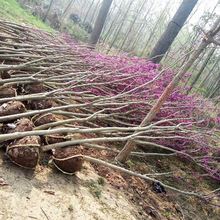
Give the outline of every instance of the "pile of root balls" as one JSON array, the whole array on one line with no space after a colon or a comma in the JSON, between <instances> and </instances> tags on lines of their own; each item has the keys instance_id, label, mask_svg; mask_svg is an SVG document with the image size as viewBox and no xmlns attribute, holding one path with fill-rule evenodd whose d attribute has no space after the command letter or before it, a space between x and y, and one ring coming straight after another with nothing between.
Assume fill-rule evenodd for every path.
<instances>
[{"instance_id":1,"label":"pile of root balls","mask_svg":"<svg viewBox=\"0 0 220 220\"><path fill-rule=\"evenodd\" d=\"M45 135L37 136L39 135L30 135L20 138L3 141L0 142L0 146L6 148L6 155L16 164L22 167L27 168L34 169L38 164L41 146L45 144L50 145L57 143L66 141L71 139L67 132L57 134ZM56 122L61 120L60 116L52 113L45 113L41 114L36 114L31 117L23 117L16 120L8 120L0 125L0 134L10 134L18 132L23 132L34 131L35 128L49 123ZM57 168L63 172L68 174L72 174L81 169L83 162L83 158L80 154L81 147L79 145L75 146L71 146L63 148L57 148L52 150L52 160L54 164ZM57 105L56 103L50 100L33 100L25 102L17 101L11 101L4 103L0 106L0 115L1 117L13 115L18 115L27 111L50 108ZM18 88L12 87L2 86L0 89L0 97L2 101L5 98L12 97L16 97L19 93ZM32 94L45 92L44 86L41 84L34 84L30 85L23 86L22 90L26 94Z\"/></svg>"},{"instance_id":2,"label":"pile of root balls","mask_svg":"<svg viewBox=\"0 0 220 220\"><path fill-rule=\"evenodd\" d=\"M83 153L88 143L98 143L103 141L125 141L129 139L125 136L133 135L134 130L123 130L123 126L128 126L137 127L131 123L126 123L125 113L118 110L130 105L129 104L126 97L126 103L122 103L120 99L110 99L105 95L109 93L109 87L112 83L109 78L114 72L110 73L107 67L101 63L94 64L90 62L91 57L96 58L96 53L83 44L73 44L74 39L54 33L47 33L41 30L36 29L0 20L0 123L0 147L6 150L7 156L15 163L20 166L33 169L37 166L40 155L44 155L44 152L51 152L54 165L64 173L72 174L80 169L86 157ZM102 79L106 76L108 78L107 82L102 89L103 95L97 95L93 90L98 88L99 84L91 82L98 78ZM99 149L103 149L103 146L98 146ZM111 126L115 128L106 129ZM104 72L109 73L104 76Z\"/></svg>"},{"instance_id":3,"label":"pile of root balls","mask_svg":"<svg viewBox=\"0 0 220 220\"><path fill-rule=\"evenodd\" d=\"M74 51L71 47L63 42L53 34L31 28L0 20L0 121L0 148L6 149L6 155L16 164L22 167L33 169L38 165L40 155L43 151L42 146L48 145L52 154L52 159L55 166L64 173L72 174L81 169L83 163L82 148L79 144L70 144L64 148L58 147L52 149L54 144L58 145L64 142L74 140L74 136L78 133L68 133L65 128L73 129L77 127L75 123L81 116L75 116L76 108L70 108L82 104L78 101L79 95L72 96L70 87L65 88L65 83L69 83L70 79L75 80L91 67L79 59L83 50L79 52ZM62 132L50 132L46 135L46 131L51 131L55 129L57 131L64 129ZM69 118L70 122L63 122ZM83 112L79 108L78 112ZM57 122L57 126L53 124ZM74 96L77 100L74 100Z\"/></svg>"}]
</instances>

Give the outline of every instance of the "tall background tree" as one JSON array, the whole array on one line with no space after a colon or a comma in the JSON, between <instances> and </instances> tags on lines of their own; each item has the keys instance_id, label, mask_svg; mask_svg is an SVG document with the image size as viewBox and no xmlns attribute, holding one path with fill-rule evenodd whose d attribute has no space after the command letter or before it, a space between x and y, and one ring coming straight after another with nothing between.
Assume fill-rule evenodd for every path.
<instances>
[{"instance_id":1,"label":"tall background tree","mask_svg":"<svg viewBox=\"0 0 220 220\"><path fill-rule=\"evenodd\" d=\"M183 0L183 1L176 13L170 22L167 28L164 33L161 37L156 45L153 50L149 57L154 63L159 63L162 59L164 55L165 54L184 24L191 12L195 6L197 4L198 0Z\"/></svg>"},{"instance_id":2,"label":"tall background tree","mask_svg":"<svg viewBox=\"0 0 220 220\"><path fill-rule=\"evenodd\" d=\"M62 18L63 17L65 16L67 12L73 4L75 1L76 0L70 0L67 6L62 14Z\"/></svg>"},{"instance_id":3,"label":"tall background tree","mask_svg":"<svg viewBox=\"0 0 220 220\"><path fill-rule=\"evenodd\" d=\"M96 20L94 29L89 40L89 44L94 45L97 43L101 34L105 21L110 8L113 0L103 0L103 1L100 11Z\"/></svg>"},{"instance_id":4,"label":"tall background tree","mask_svg":"<svg viewBox=\"0 0 220 220\"><path fill-rule=\"evenodd\" d=\"M51 9L53 6L55 0L51 0L47 11L43 19L43 22L45 22L49 14Z\"/></svg>"}]
</instances>

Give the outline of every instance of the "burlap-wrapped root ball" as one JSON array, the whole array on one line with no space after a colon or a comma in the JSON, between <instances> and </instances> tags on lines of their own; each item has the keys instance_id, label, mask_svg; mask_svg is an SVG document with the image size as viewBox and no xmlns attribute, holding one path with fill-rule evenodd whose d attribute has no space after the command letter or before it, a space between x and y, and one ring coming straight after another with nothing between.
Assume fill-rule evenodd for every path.
<instances>
[{"instance_id":1,"label":"burlap-wrapped root ball","mask_svg":"<svg viewBox=\"0 0 220 220\"><path fill-rule=\"evenodd\" d=\"M30 94L43 93L46 91L43 84L39 83L32 83L34 84L25 85L24 89L27 94Z\"/></svg>"},{"instance_id":2,"label":"burlap-wrapped root ball","mask_svg":"<svg viewBox=\"0 0 220 220\"><path fill-rule=\"evenodd\" d=\"M22 167L26 168L33 169L37 166L39 157L40 140L39 136L26 136L26 137L16 140L8 145L6 152L7 156L16 164Z\"/></svg>"},{"instance_id":3,"label":"burlap-wrapped root ball","mask_svg":"<svg viewBox=\"0 0 220 220\"><path fill-rule=\"evenodd\" d=\"M42 109L51 108L53 105L52 101L48 99L42 99L40 100L29 100L28 103L29 108L33 110L37 110ZM24 89L27 94L31 94L44 93L46 91L44 85L39 83L33 83L35 84L26 85L24 88Z\"/></svg>"},{"instance_id":4,"label":"burlap-wrapped root ball","mask_svg":"<svg viewBox=\"0 0 220 220\"><path fill-rule=\"evenodd\" d=\"M82 149L81 148L80 146L70 146L72 147L67 147L55 149L52 150L53 154L53 156L52 160L55 166L56 167L61 171L66 174L72 175L76 172L81 170L83 163L84 162L83 157L80 153Z\"/></svg>"},{"instance_id":5,"label":"burlap-wrapped root ball","mask_svg":"<svg viewBox=\"0 0 220 220\"><path fill-rule=\"evenodd\" d=\"M0 98L5 98L18 96L17 95L16 89L15 89L11 87L9 87L1 86L0 89Z\"/></svg>"},{"instance_id":6,"label":"burlap-wrapped root ball","mask_svg":"<svg viewBox=\"0 0 220 220\"><path fill-rule=\"evenodd\" d=\"M11 101L6 103L5 103L0 106L0 116L4 116L9 115L21 113L25 112L25 106L22 102L18 101Z\"/></svg>"},{"instance_id":7,"label":"burlap-wrapped root ball","mask_svg":"<svg viewBox=\"0 0 220 220\"><path fill-rule=\"evenodd\" d=\"M12 123L8 123L3 125L3 133L12 133L17 132L32 131L34 126L32 122L29 119L25 118L21 118L23 119L19 119Z\"/></svg>"},{"instance_id":8,"label":"burlap-wrapped root ball","mask_svg":"<svg viewBox=\"0 0 220 220\"><path fill-rule=\"evenodd\" d=\"M29 119L25 118L21 118L23 119L19 119L12 123L9 123L3 124L1 130L0 128L0 133L2 132L4 134L8 134L16 132L19 132L32 131L34 126L32 122ZM10 142L11 144L11 140L7 141L0 141L0 147L7 146Z\"/></svg>"},{"instance_id":9,"label":"burlap-wrapped root ball","mask_svg":"<svg viewBox=\"0 0 220 220\"><path fill-rule=\"evenodd\" d=\"M32 118L32 122L33 122L35 126L39 126L50 123L58 121L58 120L55 114L50 113L46 113L44 114L38 114L33 117Z\"/></svg>"},{"instance_id":10,"label":"burlap-wrapped root ball","mask_svg":"<svg viewBox=\"0 0 220 220\"><path fill-rule=\"evenodd\" d=\"M47 99L43 99L39 100L34 100L28 101L28 105L30 109L34 110L38 110L43 109L51 108L53 105L52 101Z\"/></svg>"},{"instance_id":11,"label":"burlap-wrapped root ball","mask_svg":"<svg viewBox=\"0 0 220 220\"><path fill-rule=\"evenodd\" d=\"M83 157L81 154L83 149L79 146L68 146L70 147L57 148L52 150L53 156L52 160L55 166L64 173L72 175L73 174L77 171L81 170L83 162ZM52 134L44 136L45 140L46 143L52 145L58 143L64 142L72 139L73 135L66 132L61 133L53 134ZM55 129L64 128L60 126L56 127L52 128Z\"/></svg>"},{"instance_id":12,"label":"burlap-wrapped root ball","mask_svg":"<svg viewBox=\"0 0 220 220\"><path fill-rule=\"evenodd\" d=\"M71 135L66 132L62 132L64 133L60 133L45 135L44 138L46 143L49 144L53 144L67 141L71 140ZM65 128L66 127L56 126L58 127L54 127L53 129Z\"/></svg>"}]
</instances>

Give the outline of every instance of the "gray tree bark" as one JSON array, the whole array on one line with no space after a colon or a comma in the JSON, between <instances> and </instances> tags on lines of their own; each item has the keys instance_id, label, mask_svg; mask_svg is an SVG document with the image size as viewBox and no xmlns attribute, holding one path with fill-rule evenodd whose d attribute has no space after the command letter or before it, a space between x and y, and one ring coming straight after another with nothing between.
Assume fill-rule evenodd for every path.
<instances>
[{"instance_id":1,"label":"gray tree bark","mask_svg":"<svg viewBox=\"0 0 220 220\"><path fill-rule=\"evenodd\" d=\"M93 13L91 15L90 23L93 24L95 23L96 13L97 15L97 9L99 9L101 5L101 0L99 0L95 7L96 7L96 10L93 10Z\"/></svg>"},{"instance_id":2,"label":"gray tree bark","mask_svg":"<svg viewBox=\"0 0 220 220\"><path fill-rule=\"evenodd\" d=\"M98 41L102 31L107 15L111 6L113 0L103 0L103 2L97 18L95 24L95 26L90 38L89 43L89 44L95 46Z\"/></svg>"},{"instance_id":3,"label":"gray tree bark","mask_svg":"<svg viewBox=\"0 0 220 220\"><path fill-rule=\"evenodd\" d=\"M209 96L209 98L214 98L214 97L219 95L220 87L220 81L219 79L216 83L214 88L212 92Z\"/></svg>"},{"instance_id":4,"label":"gray tree bark","mask_svg":"<svg viewBox=\"0 0 220 220\"><path fill-rule=\"evenodd\" d=\"M168 8L168 7L170 3L168 2L170 1L168 1L160 15L158 19L154 25L153 29L152 29L147 41L146 42L141 53L140 54L141 57L144 53L146 49L150 43L152 38L153 38L154 34L154 33L158 27L158 24L160 24L162 17L166 10L167 12Z\"/></svg>"},{"instance_id":5,"label":"gray tree bark","mask_svg":"<svg viewBox=\"0 0 220 220\"><path fill-rule=\"evenodd\" d=\"M149 13L154 5L154 3L152 4L151 5L145 15L143 19L143 24L141 24L141 26L136 34L136 36L131 47L130 47L132 52L132 49L133 51L136 46L136 43L139 42L139 41L142 36L142 29L143 31L145 27L147 22L148 22L146 19Z\"/></svg>"},{"instance_id":6,"label":"gray tree bark","mask_svg":"<svg viewBox=\"0 0 220 220\"><path fill-rule=\"evenodd\" d=\"M113 26L117 26L114 24L117 24L121 14L120 10L121 12L121 7L123 3L122 1L121 3L118 10L116 14L116 16L114 16L114 18L111 23L108 29L108 31L105 31L107 32L103 35L103 39L102 41L103 43L106 42L107 38L112 35L113 32L114 34L114 29L115 27ZM114 12L116 7L114 8L112 13Z\"/></svg>"},{"instance_id":7,"label":"gray tree bark","mask_svg":"<svg viewBox=\"0 0 220 220\"><path fill-rule=\"evenodd\" d=\"M80 1L81 5L80 12L81 12L79 17L82 18L85 10L83 10L89 6L86 5L90 2L87 0L82 0Z\"/></svg>"},{"instance_id":8,"label":"gray tree bark","mask_svg":"<svg viewBox=\"0 0 220 220\"><path fill-rule=\"evenodd\" d=\"M153 50L149 57L149 59L155 63L160 63L160 62L170 46L178 34L188 17L198 1L199 0L183 0L183 1L176 13L170 22L167 28L164 33L161 37L156 45Z\"/></svg>"},{"instance_id":9,"label":"gray tree bark","mask_svg":"<svg viewBox=\"0 0 220 220\"><path fill-rule=\"evenodd\" d=\"M197 89L195 93L197 93L200 89L201 88L202 88L204 84L208 81L210 80L208 79L212 77L211 76L214 70L218 64L220 60L220 57L217 59L216 60L212 67L204 78L201 82Z\"/></svg>"}]
</instances>

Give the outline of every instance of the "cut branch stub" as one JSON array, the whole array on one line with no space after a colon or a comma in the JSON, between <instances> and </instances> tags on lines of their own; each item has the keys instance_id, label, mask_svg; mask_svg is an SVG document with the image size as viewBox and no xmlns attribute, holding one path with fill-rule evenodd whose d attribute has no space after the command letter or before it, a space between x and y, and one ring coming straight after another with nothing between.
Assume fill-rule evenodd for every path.
<instances>
[{"instance_id":1,"label":"cut branch stub","mask_svg":"<svg viewBox=\"0 0 220 220\"><path fill-rule=\"evenodd\" d=\"M32 169L36 167L38 162L39 155L40 139L38 136L27 136L23 138L15 141L8 145L6 152L7 156L16 164L22 167Z\"/></svg>"},{"instance_id":2,"label":"cut branch stub","mask_svg":"<svg viewBox=\"0 0 220 220\"><path fill-rule=\"evenodd\" d=\"M66 174L70 174L71 175L78 171L80 171L84 162L83 157L81 154L82 150L82 147L80 146L74 146L70 147L67 147L63 148L53 149L53 162L56 167L61 171Z\"/></svg>"},{"instance_id":3,"label":"cut branch stub","mask_svg":"<svg viewBox=\"0 0 220 220\"><path fill-rule=\"evenodd\" d=\"M25 111L25 106L22 102L16 101L11 101L6 103L5 103L0 106L0 116L13 115L13 114L24 113Z\"/></svg>"}]
</instances>

